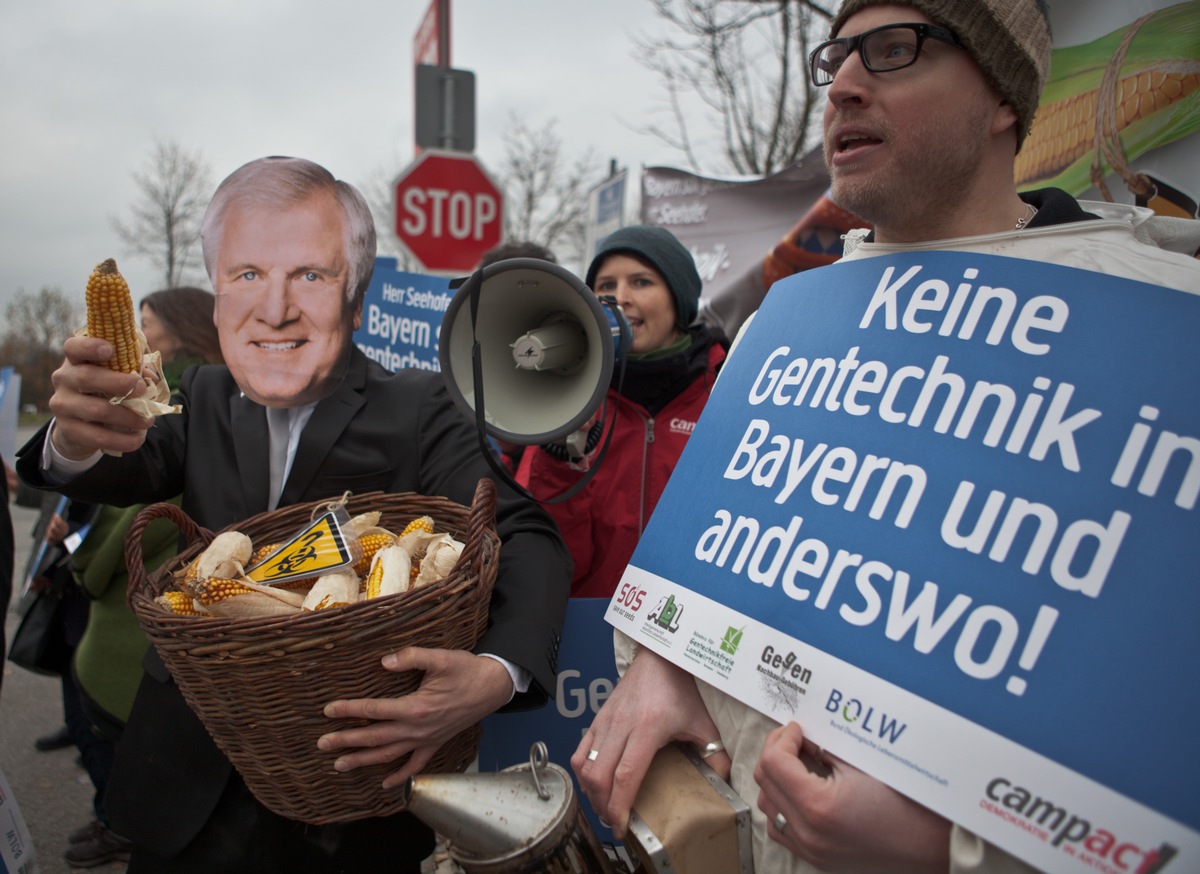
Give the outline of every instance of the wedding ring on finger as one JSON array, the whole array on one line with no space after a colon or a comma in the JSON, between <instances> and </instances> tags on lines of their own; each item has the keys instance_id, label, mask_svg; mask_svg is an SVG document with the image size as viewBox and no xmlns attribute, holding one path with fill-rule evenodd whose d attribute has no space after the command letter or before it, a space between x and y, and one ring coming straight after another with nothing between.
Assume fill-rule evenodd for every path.
<instances>
[{"instance_id":1,"label":"wedding ring on finger","mask_svg":"<svg viewBox=\"0 0 1200 874\"><path fill-rule=\"evenodd\" d=\"M786 827L787 821L782 812L777 812L773 820L774 827L778 832L782 833Z\"/></svg>"},{"instance_id":2,"label":"wedding ring on finger","mask_svg":"<svg viewBox=\"0 0 1200 874\"><path fill-rule=\"evenodd\" d=\"M598 759L599 755L599 750L592 748L588 753L586 759L590 762L594 762Z\"/></svg>"},{"instance_id":3,"label":"wedding ring on finger","mask_svg":"<svg viewBox=\"0 0 1200 874\"><path fill-rule=\"evenodd\" d=\"M705 760L714 754L726 750L724 745L719 739L706 743L700 750L700 757Z\"/></svg>"}]
</instances>

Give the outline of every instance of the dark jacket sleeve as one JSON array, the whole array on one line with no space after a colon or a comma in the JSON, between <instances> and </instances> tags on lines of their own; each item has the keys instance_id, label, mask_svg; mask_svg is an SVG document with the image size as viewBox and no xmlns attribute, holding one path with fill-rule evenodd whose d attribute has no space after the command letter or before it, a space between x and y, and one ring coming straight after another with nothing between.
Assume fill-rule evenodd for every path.
<instances>
[{"instance_id":1,"label":"dark jacket sleeve","mask_svg":"<svg viewBox=\"0 0 1200 874\"><path fill-rule=\"evenodd\" d=\"M502 543L500 564L490 606L488 628L475 650L500 656L528 670L534 677L529 692L515 697L507 709L520 709L539 706L552 696L557 684L557 655L572 573L572 559L553 520L539 505L517 494L503 483L487 463L473 425L463 416L440 386L425 397L419 411L422 493L444 496L469 506L478 480L485 476L497 482L497 527Z\"/></svg>"},{"instance_id":2,"label":"dark jacket sleeve","mask_svg":"<svg viewBox=\"0 0 1200 874\"><path fill-rule=\"evenodd\" d=\"M90 503L123 506L169 500L183 491L184 434L188 412L186 388L191 380L185 378L183 395L175 395L174 401L183 405L183 413L157 417L142 447L136 452L126 453L120 457L104 456L89 470L61 486L52 485L45 477L41 468L42 451L52 423L44 424L18 452L17 471L22 481L33 488L54 490L72 499ZM186 375L194 378L196 368Z\"/></svg>"}]
</instances>

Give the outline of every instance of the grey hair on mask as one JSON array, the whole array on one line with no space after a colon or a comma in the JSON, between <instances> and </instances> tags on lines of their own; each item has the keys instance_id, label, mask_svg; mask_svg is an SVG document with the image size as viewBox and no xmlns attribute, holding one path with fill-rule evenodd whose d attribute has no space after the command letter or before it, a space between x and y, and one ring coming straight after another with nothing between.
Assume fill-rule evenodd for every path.
<instances>
[{"instance_id":1,"label":"grey hair on mask","mask_svg":"<svg viewBox=\"0 0 1200 874\"><path fill-rule=\"evenodd\" d=\"M376 254L376 233L370 209L360 192L350 184L336 179L328 170L311 161L289 157L265 157L248 163L233 172L219 185L206 211L201 227L201 240L206 270L215 288L216 265L226 214L232 205L244 203L282 209L297 205L321 193L328 193L338 202L345 216L345 250L350 269L345 288L348 302L353 306L359 305L370 282Z\"/></svg>"}]
</instances>

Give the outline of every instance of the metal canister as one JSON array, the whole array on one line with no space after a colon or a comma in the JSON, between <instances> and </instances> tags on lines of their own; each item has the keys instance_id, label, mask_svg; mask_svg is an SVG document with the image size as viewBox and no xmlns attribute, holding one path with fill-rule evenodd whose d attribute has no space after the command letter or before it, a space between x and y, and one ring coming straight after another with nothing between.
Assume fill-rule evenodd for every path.
<instances>
[{"instance_id":1,"label":"metal canister","mask_svg":"<svg viewBox=\"0 0 1200 874\"><path fill-rule=\"evenodd\" d=\"M445 838L451 858L469 874L519 874L537 872L552 874L614 874L613 868L579 804L570 775L562 768L548 761L546 746L540 741L533 746L529 762L492 773L421 775L410 778L405 788L407 809Z\"/></svg>"}]
</instances>

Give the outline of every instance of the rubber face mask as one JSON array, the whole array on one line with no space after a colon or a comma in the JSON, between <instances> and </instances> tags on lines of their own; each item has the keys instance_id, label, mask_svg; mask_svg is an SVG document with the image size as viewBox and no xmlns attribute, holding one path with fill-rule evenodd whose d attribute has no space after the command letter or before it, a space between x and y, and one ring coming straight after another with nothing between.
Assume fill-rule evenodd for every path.
<instances>
[{"instance_id":1,"label":"rubber face mask","mask_svg":"<svg viewBox=\"0 0 1200 874\"><path fill-rule=\"evenodd\" d=\"M214 283L217 297L214 316L225 361L245 395L264 406L284 408L311 404L329 395L344 378L354 331L361 321L361 310L348 302L345 288L349 271L345 249L344 216L334 198L320 195L286 209L252 204L230 206L220 240Z\"/></svg>"}]
</instances>

